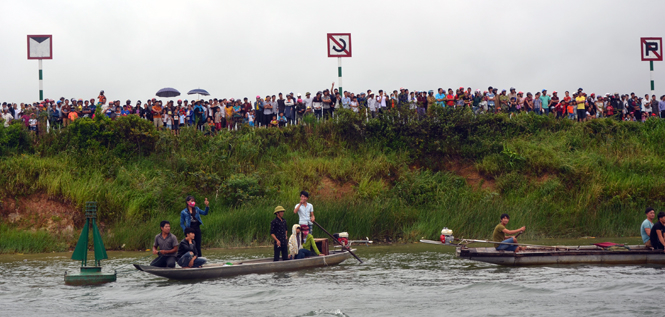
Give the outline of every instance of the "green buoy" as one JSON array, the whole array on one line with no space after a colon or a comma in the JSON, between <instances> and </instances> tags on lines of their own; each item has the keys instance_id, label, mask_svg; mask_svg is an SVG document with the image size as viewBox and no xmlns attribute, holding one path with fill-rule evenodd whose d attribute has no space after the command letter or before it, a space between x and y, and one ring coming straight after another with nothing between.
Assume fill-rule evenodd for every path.
<instances>
[{"instance_id":1,"label":"green buoy","mask_svg":"<svg viewBox=\"0 0 665 317\"><path fill-rule=\"evenodd\" d=\"M86 202L86 222L73 253L71 259L78 260L82 262L79 274L68 274L66 271L64 279L66 285L97 285L116 281L117 273L109 274L102 274L100 261L108 258L99 230L96 224L97 202ZM93 234L93 243L95 259L94 266L87 266L88 241L89 229L92 226Z\"/></svg>"}]
</instances>

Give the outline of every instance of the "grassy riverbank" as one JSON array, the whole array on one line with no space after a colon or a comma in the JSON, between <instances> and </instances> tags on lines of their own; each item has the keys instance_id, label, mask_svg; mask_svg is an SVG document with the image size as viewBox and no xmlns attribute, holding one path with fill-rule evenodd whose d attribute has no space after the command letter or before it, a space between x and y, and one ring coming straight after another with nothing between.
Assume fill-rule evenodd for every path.
<instances>
[{"instance_id":1,"label":"grassy riverbank","mask_svg":"<svg viewBox=\"0 0 665 317\"><path fill-rule=\"evenodd\" d=\"M501 213L508 212L513 220L509 227L527 226L526 238L637 235L645 206L664 207L665 199L665 120L651 120L644 124L603 119L582 123L524 114L511 119L504 115L474 116L467 112L441 109L425 121L412 118L405 113L388 115L368 121L352 114L343 114L335 121L277 129L243 129L210 137L187 128L177 137L156 130L148 123L132 116L113 121L81 119L64 130L38 138L37 142L18 126L0 127L0 197L5 201L42 193L74 210L75 231L80 232L82 207L86 201L98 201L106 248L147 249L163 218L172 221L175 235L183 236L178 225L185 195L193 194L201 205L205 196L211 201L211 214L204 217L204 244L209 247L266 244L273 206L282 205L289 211L297 203L299 190L310 190L318 222L331 231L348 231L352 238L369 238L380 241L408 241L437 237L443 225L453 229L456 236L488 238ZM10 224L7 207L3 207L1 252L40 252L65 249L75 243L77 233L48 233L35 227L26 216ZM288 223L298 221L295 215L287 213Z\"/></svg>"}]
</instances>

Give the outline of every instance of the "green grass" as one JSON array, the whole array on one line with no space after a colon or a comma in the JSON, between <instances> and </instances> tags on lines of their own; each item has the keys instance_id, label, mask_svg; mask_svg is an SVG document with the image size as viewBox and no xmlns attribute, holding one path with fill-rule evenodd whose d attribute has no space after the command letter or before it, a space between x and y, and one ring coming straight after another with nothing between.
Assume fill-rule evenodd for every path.
<instances>
[{"instance_id":1,"label":"green grass","mask_svg":"<svg viewBox=\"0 0 665 317\"><path fill-rule=\"evenodd\" d=\"M67 243L60 241L59 237L42 230L37 230L33 231L29 230L21 230L14 228L12 228L4 224L0 224L0 254L13 253L32 253L58 251L63 251L67 250Z\"/></svg>"},{"instance_id":2,"label":"green grass","mask_svg":"<svg viewBox=\"0 0 665 317\"><path fill-rule=\"evenodd\" d=\"M511 227L527 226L526 238L598 236L637 236L644 208L651 205L659 210L665 205L665 121L652 119L644 124L603 119L582 123L524 114L511 119L502 114L475 117L470 112L439 109L427 120L417 120L405 112L369 120L344 112L336 120L280 129L243 129L210 137L190 129L183 129L180 138L155 130L149 123L129 117L112 122L100 116L94 120L81 120L59 133L40 137L36 146L17 126L5 131L0 126L0 142L13 145L0 156L0 197L16 197L44 191L81 208L86 201L98 201L100 220L110 229L103 232L107 248L132 250L149 248L161 220L170 220L175 234L182 237L178 214L184 207L184 197L193 194L201 205L204 197L211 199L211 214L203 217L204 245L210 247L266 245L273 207L280 204L290 211L298 201L298 193L304 189L311 192L317 220L330 231L348 231L352 237L405 242L437 237L442 227L453 228L457 237L488 238L501 213L511 214ZM0 245L0 252L40 252L61 249L76 243L44 232L4 225L3 232L38 242L18 250L9 242ZM494 185L486 189L469 186L463 178L445 169L452 163L470 165ZM351 186L352 190L341 198L325 199L319 194L323 177L340 186ZM297 222L296 216L287 212L287 222Z\"/></svg>"}]
</instances>

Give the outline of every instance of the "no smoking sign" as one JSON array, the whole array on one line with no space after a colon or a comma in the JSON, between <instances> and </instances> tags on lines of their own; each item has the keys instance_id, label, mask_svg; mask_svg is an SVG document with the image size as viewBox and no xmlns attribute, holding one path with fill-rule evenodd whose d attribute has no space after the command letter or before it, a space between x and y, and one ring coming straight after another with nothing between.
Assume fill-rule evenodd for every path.
<instances>
[{"instance_id":1,"label":"no smoking sign","mask_svg":"<svg viewBox=\"0 0 665 317\"><path fill-rule=\"evenodd\" d=\"M351 40L351 33L328 33L327 37L328 57L352 57Z\"/></svg>"}]
</instances>

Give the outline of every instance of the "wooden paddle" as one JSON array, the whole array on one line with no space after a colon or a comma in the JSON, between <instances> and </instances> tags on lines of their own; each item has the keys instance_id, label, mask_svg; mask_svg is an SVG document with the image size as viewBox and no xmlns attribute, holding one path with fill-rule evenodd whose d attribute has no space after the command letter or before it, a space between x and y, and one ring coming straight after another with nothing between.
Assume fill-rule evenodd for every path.
<instances>
[{"instance_id":1,"label":"wooden paddle","mask_svg":"<svg viewBox=\"0 0 665 317\"><path fill-rule=\"evenodd\" d=\"M333 235L331 234L325 229L315 221L312 221L312 223L316 225L318 227L329 236L330 236L335 243L339 244L342 248L342 249L347 251L352 255L362 264L363 262L360 258L355 255L351 250L341 243L336 239L335 239Z\"/></svg>"}]
</instances>

